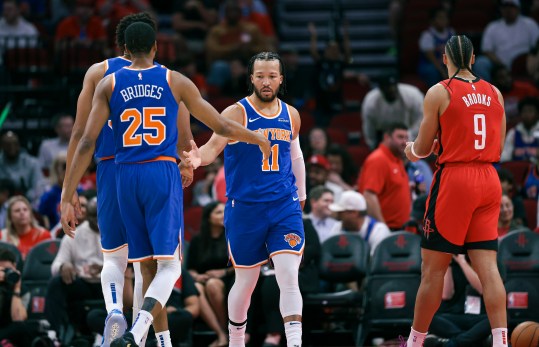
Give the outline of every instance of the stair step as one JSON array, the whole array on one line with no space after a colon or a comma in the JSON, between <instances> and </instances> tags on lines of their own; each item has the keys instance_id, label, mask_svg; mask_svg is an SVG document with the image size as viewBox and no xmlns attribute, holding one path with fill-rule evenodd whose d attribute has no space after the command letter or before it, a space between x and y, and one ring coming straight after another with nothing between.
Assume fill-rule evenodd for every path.
<instances>
[{"instance_id":1,"label":"stair step","mask_svg":"<svg viewBox=\"0 0 539 347\"><path fill-rule=\"evenodd\" d=\"M280 15L280 21L289 23L289 24L293 25L297 23L306 23L313 22L317 25L326 25L333 17L332 13L328 11L316 11L306 10L308 11L294 12L287 12ZM344 15L352 27L355 23L379 21L387 21L388 13L387 9L375 9L373 10L356 10L346 11Z\"/></svg>"},{"instance_id":2,"label":"stair step","mask_svg":"<svg viewBox=\"0 0 539 347\"><path fill-rule=\"evenodd\" d=\"M288 10L303 10L307 8L315 9L320 9L331 10L336 7L336 2L332 0L280 0L279 5ZM388 9L390 0L341 0L340 3L342 10L357 9L368 9L379 8Z\"/></svg>"},{"instance_id":3,"label":"stair step","mask_svg":"<svg viewBox=\"0 0 539 347\"><path fill-rule=\"evenodd\" d=\"M381 40L370 40L354 41L350 43L350 47L352 52L361 51L383 51L384 53L391 47L395 44L393 40L389 39L383 39ZM310 42L306 41L286 41L281 43L280 48L285 51L294 50L298 52L310 52ZM326 42L318 42L317 46L319 51L323 50L326 46Z\"/></svg>"},{"instance_id":4,"label":"stair step","mask_svg":"<svg viewBox=\"0 0 539 347\"><path fill-rule=\"evenodd\" d=\"M386 39L391 37L391 33L389 28L387 25L375 24L368 24L370 25L357 26L349 28L349 36L351 40L356 39L377 39L384 38ZM295 27L287 25L283 23L280 28L281 36L284 41L291 39L295 39L310 40L310 35L307 26L301 27ZM329 36L329 28L319 27L317 31L318 39L321 40L327 40Z\"/></svg>"}]
</instances>

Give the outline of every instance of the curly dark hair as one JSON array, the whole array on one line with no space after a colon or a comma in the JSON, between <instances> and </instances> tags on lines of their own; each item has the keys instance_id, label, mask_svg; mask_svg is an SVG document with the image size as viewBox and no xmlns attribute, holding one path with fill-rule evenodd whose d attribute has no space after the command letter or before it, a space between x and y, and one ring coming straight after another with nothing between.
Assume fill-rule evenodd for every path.
<instances>
[{"instance_id":1,"label":"curly dark hair","mask_svg":"<svg viewBox=\"0 0 539 347\"><path fill-rule=\"evenodd\" d=\"M130 53L135 54L145 54L149 53L154 45L156 40L156 36L155 31L151 26L145 23L137 22L130 25L125 31L125 44Z\"/></svg>"},{"instance_id":2,"label":"curly dark hair","mask_svg":"<svg viewBox=\"0 0 539 347\"><path fill-rule=\"evenodd\" d=\"M131 14L126 16L121 19L116 28L116 44L123 52L125 43L125 32L128 27L132 24L136 22L140 22L145 23L149 25L156 31L157 31L156 23L150 14L146 12L140 12L142 13Z\"/></svg>"}]
</instances>

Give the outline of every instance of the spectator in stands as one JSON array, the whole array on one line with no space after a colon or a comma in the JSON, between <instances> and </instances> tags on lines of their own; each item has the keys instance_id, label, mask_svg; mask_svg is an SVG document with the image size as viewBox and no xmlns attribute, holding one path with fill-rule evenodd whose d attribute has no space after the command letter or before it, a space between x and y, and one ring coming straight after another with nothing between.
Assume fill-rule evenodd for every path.
<instances>
[{"instance_id":1,"label":"spectator in stands","mask_svg":"<svg viewBox=\"0 0 539 347\"><path fill-rule=\"evenodd\" d=\"M241 8L236 0L227 0L225 3L225 17L223 22L211 28L206 38L205 45L207 62L210 69L208 79L208 83L221 89L233 78L230 64L233 62L238 65L245 67L248 60L252 55L261 51L266 51L269 47L266 39L256 25L241 21Z\"/></svg>"},{"instance_id":2,"label":"spectator in stands","mask_svg":"<svg viewBox=\"0 0 539 347\"><path fill-rule=\"evenodd\" d=\"M17 0L3 0L3 6L2 17L0 20L0 55L3 54L3 50L6 48L14 48L35 47L37 44L37 39L39 34L35 26L23 18L20 14Z\"/></svg>"},{"instance_id":3,"label":"spectator in stands","mask_svg":"<svg viewBox=\"0 0 539 347\"><path fill-rule=\"evenodd\" d=\"M107 36L100 17L94 15L94 0L76 0L74 10L72 14L61 21L57 26L55 38L59 44L57 48L62 48L66 47L68 43L85 47L94 46L105 46Z\"/></svg>"},{"instance_id":4,"label":"spectator in stands","mask_svg":"<svg viewBox=\"0 0 539 347\"><path fill-rule=\"evenodd\" d=\"M508 131L506 136L504 148L501 157L501 161L518 161L531 160L537 156L539 144L539 99L531 97L526 97L519 102L518 106L518 110L520 122L513 128Z\"/></svg>"},{"instance_id":5,"label":"spectator in stands","mask_svg":"<svg viewBox=\"0 0 539 347\"><path fill-rule=\"evenodd\" d=\"M51 269L52 277L49 283L46 296L45 315L51 326L56 332L62 344L68 345L73 337L74 329L70 322L74 321L76 325L86 324L77 320L75 315L70 315L72 306L81 300L96 299L103 299L100 281L100 275L103 263L103 257L101 249L99 229L97 223L97 201L95 197L88 203L87 212L87 220L78 226L74 238L67 237L63 238L57 255L52 264Z\"/></svg>"},{"instance_id":6,"label":"spectator in stands","mask_svg":"<svg viewBox=\"0 0 539 347\"><path fill-rule=\"evenodd\" d=\"M502 193L508 195L511 199L514 209L514 217L515 222L519 225L527 225L527 221L525 209L522 197L519 195L517 190L521 188L520 185L524 182L519 182L519 184L515 186L514 177L511 171L505 168L501 167L497 169L498 175L500 179L502 189Z\"/></svg>"},{"instance_id":7,"label":"spectator in stands","mask_svg":"<svg viewBox=\"0 0 539 347\"><path fill-rule=\"evenodd\" d=\"M199 317L201 309L200 304L199 293L195 285L194 279L189 272L184 269L181 276L175 284L172 292L167 302L166 307L168 318L168 322L170 329L172 344L174 346L180 346L180 343L186 343L190 342L190 336L192 335L193 321Z\"/></svg>"},{"instance_id":8,"label":"spectator in stands","mask_svg":"<svg viewBox=\"0 0 539 347\"><path fill-rule=\"evenodd\" d=\"M255 301L254 309L261 308L265 323L264 327L266 335L262 347L277 347L281 345L281 340L284 333L283 319L280 312L279 305L279 297L288 294L280 292L274 272L268 265L261 268L261 277L257 284L258 289L252 300ZM319 274L318 270L320 261L321 247L317 234L309 219L303 219L304 230L305 234L305 246L303 256L303 260L299 270L299 276L298 280L300 289L302 295L319 292Z\"/></svg>"},{"instance_id":9,"label":"spectator in stands","mask_svg":"<svg viewBox=\"0 0 539 347\"><path fill-rule=\"evenodd\" d=\"M523 226L518 224L513 218L514 216L514 211L513 204L510 197L506 194L503 194L502 197L500 207L501 205L500 212L498 222L498 236L501 237L514 230L523 228Z\"/></svg>"},{"instance_id":10,"label":"spectator in stands","mask_svg":"<svg viewBox=\"0 0 539 347\"><path fill-rule=\"evenodd\" d=\"M327 133L325 129L320 127L313 127L309 132L308 138L308 142L304 151L305 155L307 158L313 155L326 155L326 152L330 144L330 141Z\"/></svg>"},{"instance_id":11,"label":"spectator in stands","mask_svg":"<svg viewBox=\"0 0 539 347\"><path fill-rule=\"evenodd\" d=\"M528 55L527 60L527 70L529 75L533 80L535 84L535 86L539 86L539 39ZM538 6L537 7L539 10L539 2L537 2Z\"/></svg>"},{"instance_id":12,"label":"spectator in stands","mask_svg":"<svg viewBox=\"0 0 539 347\"><path fill-rule=\"evenodd\" d=\"M514 59L523 54L527 54L534 46L539 38L539 27L535 21L527 17L520 14L520 0L502 0L500 3L500 11L503 18L490 22L483 33L481 47L482 55L475 58L474 71L480 76L486 80L491 82L491 70L494 65L503 65L510 71Z\"/></svg>"},{"instance_id":13,"label":"spectator in stands","mask_svg":"<svg viewBox=\"0 0 539 347\"><path fill-rule=\"evenodd\" d=\"M453 260L447 270L444 279L444 284L441 305L434 317L430 326L429 333L434 334L425 338L424 347L448 346L481 346L491 333L489 321L486 315L482 310L482 286L476 273L463 254L453 255Z\"/></svg>"},{"instance_id":14,"label":"spectator in stands","mask_svg":"<svg viewBox=\"0 0 539 347\"><path fill-rule=\"evenodd\" d=\"M371 256L380 242L392 233L385 224L372 217L367 214L367 203L363 195L355 191L345 191L337 202L330 205L329 207L331 211L337 214L337 219L341 221L335 225L330 235L335 235L343 232L358 233L369 245Z\"/></svg>"},{"instance_id":15,"label":"spectator in stands","mask_svg":"<svg viewBox=\"0 0 539 347\"><path fill-rule=\"evenodd\" d=\"M343 190L340 186L328 180L329 175L331 166L329 162L325 156L321 155L313 155L308 159L307 163L307 189L308 191L313 187L321 185L329 189L333 192L335 199L338 200L342 194ZM306 205L305 211L309 212L310 210L306 203Z\"/></svg>"},{"instance_id":16,"label":"spectator in stands","mask_svg":"<svg viewBox=\"0 0 539 347\"><path fill-rule=\"evenodd\" d=\"M111 26L115 28L121 19L127 15L142 12L146 12L151 11L151 3L147 0L97 0L96 3L97 13L101 18L108 19Z\"/></svg>"},{"instance_id":17,"label":"spectator in stands","mask_svg":"<svg viewBox=\"0 0 539 347\"><path fill-rule=\"evenodd\" d=\"M539 98L539 91L531 82L514 80L511 75L510 71L504 65L496 65L492 71L492 82L500 91L504 99L504 107L506 115L509 119L518 115L518 105L520 101L527 97L532 97Z\"/></svg>"},{"instance_id":18,"label":"spectator in stands","mask_svg":"<svg viewBox=\"0 0 539 347\"><path fill-rule=\"evenodd\" d=\"M193 81L193 82L199 90L203 98L207 99L208 95L208 88L206 78L203 74L198 71L197 67L197 63L193 55L188 53L180 57L173 63L171 67L184 75Z\"/></svg>"},{"instance_id":19,"label":"spectator in stands","mask_svg":"<svg viewBox=\"0 0 539 347\"><path fill-rule=\"evenodd\" d=\"M410 131L411 138L414 138L417 134L423 114L423 93L416 87L408 84L398 83L394 76L385 76L380 79L378 87L368 92L365 97L362 106L363 130L366 142L371 149L376 148L382 139L384 131L389 125L396 122L403 123Z\"/></svg>"},{"instance_id":20,"label":"spectator in stands","mask_svg":"<svg viewBox=\"0 0 539 347\"><path fill-rule=\"evenodd\" d=\"M21 275L16 266L16 255L8 249L0 247L0 306L2 309L0 312L0 345L5 346L31 346L32 334L29 330L29 326L25 324L27 317L27 310L22 298L27 294L22 292L21 279Z\"/></svg>"},{"instance_id":21,"label":"spectator in stands","mask_svg":"<svg viewBox=\"0 0 539 347\"><path fill-rule=\"evenodd\" d=\"M325 44L323 53L319 52L318 46L317 31L314 23L310 22L308 26L310 34L310 52L315 64L315 70L314 74L316 79L315 84L316 111L317 124L321 126L326 126L328 125L332 115L342 110L343 106L343 93L344 71L346 67L351 61L351 54L348 30L348 21L344 20L343 34L340 38L340 28L336 28L336 23L333 23L334 28L330 29L330 37L327 43Z\"/></svg>"},{"instance_id":22,"label":"spectator in stands","mask_svg":"<svg viewBox=\"0 0 539 347\"><path fill-rule=\"evenodd\" d=\"M367 202L368 214L386 225L393 230L401 230L406 222L410 219L411 205L411 196L408 177L404 162L404 149L409 138L407 125L400 123L395 123L385 129L383 142L366 159L358 179L359 192L362 192Z\"/></svg>"},{"instance_id":23,"label":"spectator in stands","mask_svg":"<svg viewBox=\"0 0 539 347\"><path fill-rule=\"evenodd\" d=\"M172 20L172 28L178 33L188 40L190 49L196 52L199 52L203 50L203 42L210 28L217 24L218 15L217 11L218 7L218 1L187 0L185 1L176 1L174 6Z\"/></svg>"},{"instance_id":24,"label":"spectator in stands","mask_svg":"<svg viewBox=\"0 0 539 347\"><path fill-rule=\"evenodd\" d=\"M286 49L281 49L280 55L284 63L285 69L285 74L287 77L286 94L282 98L285 102L301 110L312 93L312 88L314 84L312 77L312 68L304 64L300 64L300 57L296 49L290 47Z\"/></svg>"},{"instance_id":25,"label":"spectator in stands","mask_svg":"<svg viewBox=\"0 0 539 347\"><path fill-rule=\"evenodd\" d=\"M525 199L530 199L538 201L539 196L539 151L536 151L536 157L532 160L532 164L531 164L527 175L524 181L523 190L523 194Z\"/></svg>"},{"instance_id":26,"label":"spectator in stands","mask_svg":"<svg viewBox=\"0 0 539 347\"><path fill-rule=\"evenodd\" d=\"M449 14L444 8L441 7L431 10L430 15L431 26L426 30L422 32L419 41L419 46L421 53L418 68L418 72L429 88L442 80L448 78L447 71L442 58L445 53L445 45L449 38L455 34L454 29L449 26Z\"/></svg>"},{"instance_id":27,"label":"spectator in stands","mask_svg":"<svg viewBox=\"0 0 539 347\"><path fill-rule=\"evenodd\" d=\"M15 185L15 191L26 196L31 202L37 202L43 191L46 183L43 177L42 172L37 159L25 152L21 151L19 138L13 131L8 131L1 136L0 140L2 151L0 154L0 178L10 179Z\"/></svg>"},{"instance_id":28,"label":"spectator in stands","mask_svg":"<svg viewBox=\"0 0 539 347\"><path fill-rule=\"evenodd\" d=\"M24 259L33 246L40 242L51 238L49 231L39 226L32 214L32 208L28 200L22 196L14 196L8 200L6 228L2 230L0 240L6 242L10 243L16 246Z\"/></svg>"},{"instance_id":29,"label":"spectator in stands","mask_svg":"<svg viewBox=\"0 0 539 347\"><path fill-rule=\"evenodd\" d=\"M269 14L265 4L262 0L240 0L239 3L242 13L242 20L256 25L267 39L272 51L276 49L277 45L277 39L272 19Z\"/></svg>"},{"instance_id":30,"label":"spectator in stands","mask_svg":"<svg viewBox=\"0 0 539 347\"><path fill-rule=\"evenodd\" d=\"M66 167L66 152L60 152L54 159L50 168L50 175L51 187L41 196L38 208L38 212L44 217L46 218L45 226L49 229L57 224L60 218L60 213L59 206L61 198L61 193Z\"/></svg>"},{"instance_id":31,"label":"spectator in stands","mask_svg":"<svg viewBox=\"0 0 539 347\"><path fill-rule=\"evenodd\" d=\"M310 212L306 218L309 218L318 236L320 243L322 243L331 236L331 232L337 221L336 219L332 218L332 213L329 207L334 201L332 190L329 189L323 186L316 186L310 190L308 195L310 204Z\"/></svg>"},{"instance_id":32,"label":"spectator in stands","mask_svg":"<svg viewBox=\"0 0 539 347\"><path fill-rule=\"evenodd\" d=\"M343 146L336 144L329 145L326 155L330 165L330 173L327 180L340 186L344 190L349 190L354 188L352 186L357 178L357 170L351 157L347 150Z\"/></svg>"},{"instance_id":33,"label":"spectator in stands","mask_svg":"<svg viewBox=\"0 0 539 347\"><path fill-rule=\"evenodd\" d=\"M213 188L214 181L218 171L223 165L222 160L218 156L214 162L204 167L205 177L194 185L193 192L193 205L204 206L211 202L216 200L215 195Z\"/></svg>"},{"instance_id":34,"label":"spectator in stands","mask_svg":"<svg viewBox=\"0 0 539 347\"><path fill-rule=\"evenodd\" d=\"M413 202L417 197L428 193L430 189L433 177L432 171L428 163L423 159L419 160L416 162L412 162L405 159L405 168L406 168L409 180L412 197Z\"/></svg>"},{"instance_id":35,"label":"spectator in stands","mask_svg":"<svg viewBox=\"0 0 539 347\"><path fill-rule=\"evenodd\" d=\"M5 179L0 179L0 230L5 228L6 224L7 216L8 204L8 200L13 196L15 192L15 188L13 182L9 179L3 178Z\"/></svg>"},{"instance_id":36,"label":"spectator in stands","mask_svg":"<svg viewBox=\"0 0 539 347\"><path fill-rule=\"evenodd\" d=\"M66 113L62 113L55 116L52 121L53 127L58 137L43 140L40 146L39 151L38 159L40 163L42 170L49 170L54 159L59 152L66 152L67 150L73 127L74 123L74 117Z\"/></svg>"},{"instance_id":37,"label":"spectator in stands","mask_svg":"<svg viewBox=\"0 0 539 347\"><path fill-rule=\"evenodd\" d=\"M200 304L201 316L204 321L217 335L217 339L210 345L214 347L228 345L226 329L228 323L227 319L226 298L234 280L234 269L227 265L229 259L228 256L224 225L224 204L217 202L211 202L203 208L200 232L192 238L187 259L187 268L195 280L195 284L200 294Z\"/></svg>"}]
</instances>

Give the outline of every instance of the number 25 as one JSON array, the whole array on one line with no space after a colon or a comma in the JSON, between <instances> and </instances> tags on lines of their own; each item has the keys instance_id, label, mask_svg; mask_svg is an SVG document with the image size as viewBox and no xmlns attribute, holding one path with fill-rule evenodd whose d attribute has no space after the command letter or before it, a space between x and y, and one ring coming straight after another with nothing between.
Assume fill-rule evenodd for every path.
<instances>
[{"instance_id":1,"label":"number 25","mask_svg":"<svg viewBox=\"0 0 539 347\"><path fill-rule=\"evenodd\" d=\"M481 136L481 140L475 140L474 146L476 150L481 150L485 148L486 132L486 126L485 115L483 114L474 114L474 131L475 135Z\"/></svg>"},{"instance_id":2,"label":"number 25","mask_svg":"<svg viewBox=\"0 0 539 347\"><path fill-rule=\"evenodd\" d=\"M149 146L155 146L160 144L165 140L166 134L166 127L164 123L159 120L154 119L154 117L162 116L166 116L166 112L164 107L147 107L143 108L143 114L141 114L139 110L134 108L126 109L120 116L120 122L131 122L127 129L125 131L122 136L123 146L128 147L141 146L143 139ZM142 123L143 130L153 130L155 135L151 133L135 134L141 125Z\"/></svg>"}]
</instances>

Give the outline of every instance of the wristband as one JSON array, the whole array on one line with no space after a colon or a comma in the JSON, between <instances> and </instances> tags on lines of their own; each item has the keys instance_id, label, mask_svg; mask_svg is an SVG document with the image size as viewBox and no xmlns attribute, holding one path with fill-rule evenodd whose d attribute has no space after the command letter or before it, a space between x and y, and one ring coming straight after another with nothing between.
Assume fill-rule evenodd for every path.
<instances>
[{"instance_id":1,"label":"wristband","mask_svg":"<svg viewBox=\"0 0 539 347\"><path fill-rule=\"evenodd\" d=\"M427 158L431 153L428 154L424 156L421 156L417 154L416 153L414 149L414 146L415 142L412 142L411 149L411 154L420 159Z\"/></svg>"}]
</instances>

